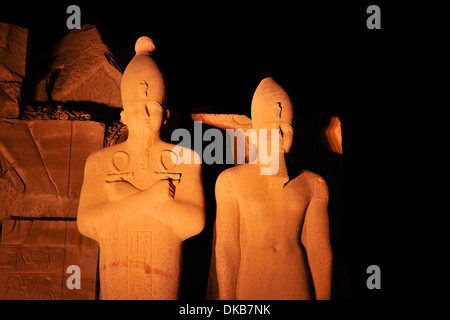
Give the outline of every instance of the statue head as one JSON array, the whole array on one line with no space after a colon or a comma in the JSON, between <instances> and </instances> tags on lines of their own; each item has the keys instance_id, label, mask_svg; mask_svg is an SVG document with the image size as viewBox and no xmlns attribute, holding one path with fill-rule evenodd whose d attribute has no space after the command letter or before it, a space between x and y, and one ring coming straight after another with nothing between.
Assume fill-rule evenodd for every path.
<instances>
[{"instance_id":1,"label":"statue head","mask_svg":"<svg viewBox=\"0 0 450 320\"><path fill-rule=\"evenodd\" d=\"M121 114L122 122L126 124L130 133L143 130L147 130L154 134L159 133L162 125L168 115L168 111L165 107L166 101L166 87L165 80L158 66L151 56L155 48L153 41L148 37L139 37L135 45L136 56L130 62L124 71L121 82L121 93L123 108L124 109Z\"/></svg>"},{"instance_id":2,"label":"statue head","mask_svg":"<svg viewBox=\"0 0 450 320\"><path fill-rule=\"evenodd\" d=\"M279 138L279 144L280 152L288 153L291 148L293 140L293 129L292 125L293 115L293 107L290 98L284 89L270 77L262 80L255 91L251 105L251 115L253 128L257 134L260 129L267 129L267 141L270 142L271 133L271 129L275 129L278 130Z\"/></svg>"}]
</instances>

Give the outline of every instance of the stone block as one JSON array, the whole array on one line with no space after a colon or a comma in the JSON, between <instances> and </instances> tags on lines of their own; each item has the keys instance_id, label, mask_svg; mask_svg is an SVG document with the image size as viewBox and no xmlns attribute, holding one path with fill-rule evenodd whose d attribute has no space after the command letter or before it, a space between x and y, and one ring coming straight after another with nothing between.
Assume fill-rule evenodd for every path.
<instances>
[{"instance_id":1,"label":"stone block","mask_svg":"<svg viewBox=\"0 0 450 320\"><path fill-rule=\"evenodd\" d=\"M17 118L19 114L19 107L21 102L22 90L24 80L26 71L26 64L27 54L29 49L28 44L28 29L5 23L0 23L0 117L9 118Z\"/></svg>"},{"instance_id":2,"label":"stone block","mask_svg":"<svg viewBox=\"0 0 450 320\"><path fill-rule=\"evenodd\" d=\"M99 104L121 108L122 106L120 91L120 85L122 74L122 70L113 53L104 41L104 37L94 25L85 25L80 29L75 29L70 32L54 47L49 56L43 59L48 63L48 73L44 75L35 88L33 94L33 102L46 102L53 101L62 103L66 102L80 102L88 104Z\"/></svg>"}]
</instances>

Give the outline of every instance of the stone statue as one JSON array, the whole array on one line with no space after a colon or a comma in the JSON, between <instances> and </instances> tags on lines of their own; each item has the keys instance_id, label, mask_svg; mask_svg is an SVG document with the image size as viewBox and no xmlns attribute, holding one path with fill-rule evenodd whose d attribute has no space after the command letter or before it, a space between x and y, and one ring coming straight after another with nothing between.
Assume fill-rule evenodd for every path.
<instances>
[{"instance_id":1,"label":"stone statue","mask_svg":"<svg viewBox=\"0 0 450 320\"><path fill-rule=\"evenodd\" d=\"M272 161L278 160L278 168L270 174L261 174L263 168L268 169L271 165L262 163L258 152L256 164L248 163L233 167L222 172L216 182L216 195L217 205L215 259L219 294L219 299L266 299L270 300L281 299L291 300L302 299L329 299L331 286L332 254L329 237L328 206L328 190L325 181L319 175L305 170L294 177L290 177L286 167L285 154L289 152L292 144L293 134L292 122L293 116L293 108L289 97L282 87L271 78L267 78L261 81L254 94L251 107L251 113L254 132L259 139L256 148L264 147L269 150L272 139L261 139L261 132L269 129L267 137L275 132L279 137L278 141L279 145L278 151L271 154ZM252 137L253 144L258 139Z\"/></svg>"},{"instance_id":2,"label":"stone statue","mask_svg":"<svg viewBox=\"0 0 450 320\"><path fill-rule=\"evenodd\" d=\"M193 165L182 163L172 151L175 145L163 142L160 137L160 130L169 114L166 108L166 88L163 76L151 55L155 48L152 40L147 37L142 37L137 40L135 48L136 54L127 67L121 81L121 91L123 106L121 118L128 128L129 133L127 141L100 150L90 155L86 162L77 220L79 231L84 235L94 239L99 243L100 249L99 271L100 275L100 299L162 299L167 300L179 298L180 276L182 260L182 244L184 240L201 232L205 223L204 197L201 174L201 166L197 153L185 147L182 152L191 155Z\"/></svg>"}]
</instances>

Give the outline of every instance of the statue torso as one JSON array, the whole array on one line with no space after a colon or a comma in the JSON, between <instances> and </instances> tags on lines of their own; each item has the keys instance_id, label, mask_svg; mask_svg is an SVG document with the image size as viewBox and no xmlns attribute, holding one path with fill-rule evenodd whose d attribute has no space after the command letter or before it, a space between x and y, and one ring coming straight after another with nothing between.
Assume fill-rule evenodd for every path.
<instances>
[{"instance_id":1,"label":"statue torso","mask_svg":"<svg viewBox=\"0 0 450 320\"><path fill-rule=\"evenodd\" d=\"M307 299L311 297L311 283L305 254L300 241L303 224L307 207L309 203L311 194L309 184L308 172L304 172L290 181L282 189L271 189L271 176L261 176L258 172L256 167L251 165L245 165L240 168L240 173L232 176L239 177L234 182L232 188L239 207L240 221L240 237L241 255L237 289L237 299Z\"/></svg>"},{"instance_id":2,"label":"statue torso","mask_svg":"<svg viewBox=\"0 0 450 320\"><path fill-rule=\"evenodd\" d=\"M174 232L170 223L164 223L148 214L147 210L156 210L149 207L136 207L133 214L125 217L118 212L111 212L107 219L101 227L102 231L98 238L100 246L100 281L102 285L100 294L102 299L178 299L182 246L182 242ZM170 155L171 145L164 143L154 147L149 153L139 153L124 143L102 150L97 159L99 168L103 167L101 174L105 182L104 189L96 192L104 192L109 201L119 200L133 194L148 189L153 183L164 178L164 174L168 172L162 161L167 163L167 155ZM131 201L130 206L134 205Z\"/></svg>"}]
</instances>

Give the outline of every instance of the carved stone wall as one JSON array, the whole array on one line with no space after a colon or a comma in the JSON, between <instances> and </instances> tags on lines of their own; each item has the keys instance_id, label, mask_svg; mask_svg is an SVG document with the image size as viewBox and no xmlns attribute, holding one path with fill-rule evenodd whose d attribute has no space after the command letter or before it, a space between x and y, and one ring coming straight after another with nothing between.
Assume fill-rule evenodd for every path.
<instances>
[{"instance_id":1,"label":"carved stone wall","mask_svg":"<svg viewBox=\"0 0 450 320\"><path fill-rule=\"evenodd\" d=\"M17 118L19 114L19 107L21 102L22 92L22 86L24 81L26 70L26 60L28 52L28 30L24 28L4 23L0 23L0 117Z\"/></svg>"},{"instance_id":2,"label":"carved stone wall","mask_svg":"<svg viewBox=\"0 0 450 320\"><path fill-rule=\"evenodd\" d=\"M81 235L78 231L75 220L77 212L79 196L83 179L84 164L89 154L103 147L104 125L94 122L49 120L24 121L0 119L0 190L2 229L2 235L0 245L0 299L95 299L96 293L98 246L96 242ZM66 268L71 265L79 266L81 271L81 289L68 289L66 282L69 275Z\"/></svg>"},{"instance_id":3,"label":"carved stone wall","mask_svg":"<svg viewBox=\"0 0 450 320\"><path fill-rule=\"evenodd\" d=\"M96 242L79 234L75 221L9 220L3 221L3 229L0 250L0 299L7 300L28 300L95 299L95 295L98 253L98 247ZM80 267L81 284L80 289L69 289L66 283L68 278L72 273L67 273L67 268L70 264Z\"/></svg>"},{"instance_id":4,"label":"carved stone wall","mask_svg":"<svg viewBox=\"0 0 450 320\"><path fill-rule=\"evenodd\" d=\"M27 217L76 218L78 200L83 179L84 164L89 154L103 147L104 125L96 122L78 121L46 120L27 121L7 119L0 119L0 197L2 201L0 217Z\"/></svg>"},{"instance_id":5,"label":"carved stone wall","mask_svg":"<svg viewBox=\"0 0 450 320\"><path fill-rule=\"evenodd\" d=\"M69 33L47 53L40 57L34 56L29 47L30 40L27 29L6 23L0 23L0 299L95 299L97 294L98 243L81 235L77 229L76 218L86 159L93 152L103 147L111 129L112 122L117 123L121 106L119 85L123 70L106 42L107 37L94 26L86 25ZM80 270L81 288L70 289L66 283L72 272L67 273L67 268L72 265L78 266ZM109 109L114 110L111 116L102 117Z\"/></svg>"}]
</instances>

